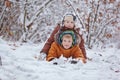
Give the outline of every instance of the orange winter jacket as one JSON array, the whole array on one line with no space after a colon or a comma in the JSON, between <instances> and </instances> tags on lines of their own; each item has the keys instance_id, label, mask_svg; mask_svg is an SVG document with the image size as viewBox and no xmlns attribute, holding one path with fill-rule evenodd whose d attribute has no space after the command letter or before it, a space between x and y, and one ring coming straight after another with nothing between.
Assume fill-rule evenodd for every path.
<instances>
[{"instance_id":1,"label":"orange winter jacket","mask_svg":"<svg viewBox=\"0 0 120 80\"><path fill-rule=\"evenodd\" d=\"M51 46L47 56L46 59L48 61L50 61L55 58L59 58L62 54L64 56L62 57L70 58L68 57L76 58L81 59L79 58L84 58L83 54L81 50L78 45L76 45L69 49L65 49L60 45L56 42L53 42Z\"/></svg>"}]
</instances>

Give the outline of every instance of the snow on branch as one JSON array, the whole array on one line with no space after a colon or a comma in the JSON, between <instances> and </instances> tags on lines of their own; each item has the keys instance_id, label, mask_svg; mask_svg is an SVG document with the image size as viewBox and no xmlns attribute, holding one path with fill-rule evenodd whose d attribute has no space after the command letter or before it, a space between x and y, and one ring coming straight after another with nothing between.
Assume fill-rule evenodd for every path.
<instances>
[{"instance_id":1,"label":"snow on branch","mask_svg":"<svg viewBox=\"0 0 120 80\"><path fill-rule=\"evenodd\" d=\"M51 2L54 0L49 0L45 2L44 2L39 9L38 12L36 12L35 16L32 21L35 21L36 19L43 10L44 8L45 7Z\"/></svg>"},{"instance_id":2,"label":"snow on branch","mask_svg":"<svg viewBox=\"0 0 120 80\"><path fill-rule=\"evenodd\" d=\"M70 0L68 0L69 3L77 17L80 22L82 26L82 28L85 28L85 25L84 25L82 20L81 19L78 15L77 13Z\"/></svg>"}]
</instances>

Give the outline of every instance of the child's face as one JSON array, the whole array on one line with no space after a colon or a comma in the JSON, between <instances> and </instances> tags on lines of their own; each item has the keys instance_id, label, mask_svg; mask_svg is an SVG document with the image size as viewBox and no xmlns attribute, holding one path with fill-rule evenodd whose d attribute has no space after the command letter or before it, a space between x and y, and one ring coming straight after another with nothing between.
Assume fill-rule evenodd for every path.
<instances>
[{"instance_id":1,"label":"child's face","mask_svg":"<svg viewBox=\"0 0 120 80\"><path fill-rule=\"evenodd\" d=\"M72 41L73 43L72 37L68 38L67 38L63 36L62 43L62 45L65 49L69 49L72 45Z\"/></svg>"},{"instance_id":2,"label":"child's face","mask_svg":"<svg viewBox=\"0 0 120 80\"><path fill-rule=\"evenodd\" d=\"M74 21L72 20L65 20L64 22L64 26L71 29L74 27Z\"/></svg>"}]
</instances>

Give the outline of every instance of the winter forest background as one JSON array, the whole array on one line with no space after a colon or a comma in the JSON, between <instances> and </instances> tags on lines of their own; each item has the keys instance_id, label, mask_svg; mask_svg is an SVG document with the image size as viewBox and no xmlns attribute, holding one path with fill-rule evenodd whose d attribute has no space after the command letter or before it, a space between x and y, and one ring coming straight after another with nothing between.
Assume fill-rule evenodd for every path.
<instances>
[{"instance_id":1,"label":"winter forest background","mask_svg":"<svg viewBox=\"0 0 120 80\"><path fill-rule=\"evenodd\" d=\"M25 79L32 80L87 80L120 80L120 0L0 0L0 80L27 80ZM61 23L63 18L66 13L72 13L76 15L77 16L77 20L76 24L80 29L80 33L82 34L85 41L85 46L87 54L88 59L86 64L82 64L80 61L76 64L71 64L70 61L72 60L71 58L66 61L67 60L63 57L59 57L61 58L57 60L58 64L59 65L54 65L52 64L54 63L43 60L42 61L38 60L38 55L40 54L40 50L42 49L45 42L48 38L50 35L52 31L56 26L59 22L62 25Z\"/></svg>"},{"instance_id":2,"label":"winter forest background","mask_svg":"<svg viewBox=\"0 0 120 80\"><path fill-rule=\"evenodd\" d=\"M83 35L85 42L86 47L92 49L90 48L97 47L102 48L111 47L116 46L114 47L120 48L120 1L118 0L0 0L0 38L1 38L7 41L17 42L21 42L21 43L25 42L36 43L38 44L44 42L48 37L48 36L57 24L57 23L61 23L63 16L67 13L72 13L76 15L77 17L77 26L80 27L81 31L82 36Z\"/></svg>"}]
</instances>

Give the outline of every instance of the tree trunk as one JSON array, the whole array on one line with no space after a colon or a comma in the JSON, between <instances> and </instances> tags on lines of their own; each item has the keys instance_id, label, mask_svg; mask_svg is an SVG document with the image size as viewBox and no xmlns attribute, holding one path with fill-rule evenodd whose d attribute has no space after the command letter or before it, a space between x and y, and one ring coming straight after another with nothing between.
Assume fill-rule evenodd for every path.
<instances>
[{"instance_id":1,"label":"tree trunk","mask_svg":"<svg viewBox=\"0 0 120 80\"><path fill-rule=\"evenodd\" d=\"M0 55L0 66L2 66L2 62L1 57Z\"/></svg>"}]
</instances>

